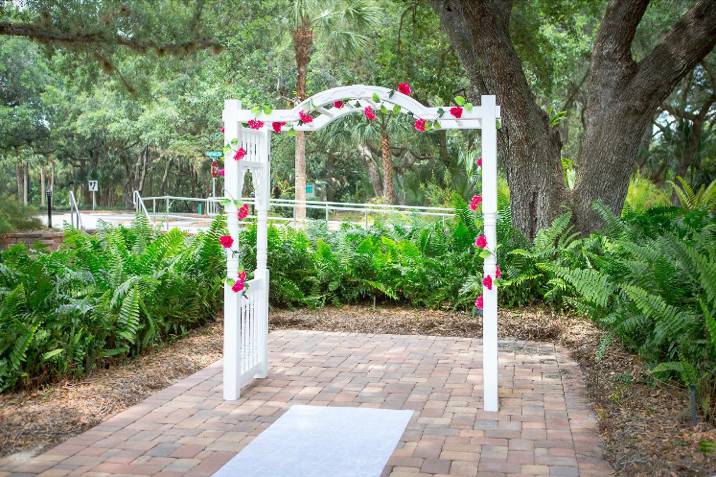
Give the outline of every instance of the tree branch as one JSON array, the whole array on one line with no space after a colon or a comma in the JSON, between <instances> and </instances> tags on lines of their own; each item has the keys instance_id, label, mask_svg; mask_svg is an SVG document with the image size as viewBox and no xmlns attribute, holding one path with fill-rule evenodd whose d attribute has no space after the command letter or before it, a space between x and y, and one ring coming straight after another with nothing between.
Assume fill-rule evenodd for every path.
<instances>
[{"instance_id":1,"label":"tree branch","mask_svg":"<svg viewBox=\"0 0 716 477\"><path fill-rule=\"evenodd\" d=\"M657 98L668 94L682 77L696 66L713 48L716 43L716 3L712 0L699 0L679 19L670 31L665 34L654 48L638 65L638 70L633 82L635 87L645 90L645 99Z\"/></svg>"},{"instance_id":2,"label":"tree branch","mask_svg":"<svg viewBox=\"0 0 716 477\"><path fill-rule=\"evenodd\" d=\"M631 47L637 28L649 3L649 0L611 0L607 6L604 17L595 40L593 59L604 59L610 61L625 61L632 62Z\"/></svg>"},{"instance_id":3,"label":"tree branch","mask_svg":"<svg viewBox=\"0 0 716 477\"><path fill-rule=\"evenodd\" d=\"M145 41L100 31L90 32L69 32L46 27L48 26L32 23L19 23L0 21L0 35L24 37L43 43L60 45L73 48L85 47L90 44L111 46L116 45L123 46L142 53L152 50L163 53L178 54L186 53L200 49L211 49L218 50L223 47L212 39L202 38L174 43L161 44L151 41Z\"/></svg>"}]
</instances>

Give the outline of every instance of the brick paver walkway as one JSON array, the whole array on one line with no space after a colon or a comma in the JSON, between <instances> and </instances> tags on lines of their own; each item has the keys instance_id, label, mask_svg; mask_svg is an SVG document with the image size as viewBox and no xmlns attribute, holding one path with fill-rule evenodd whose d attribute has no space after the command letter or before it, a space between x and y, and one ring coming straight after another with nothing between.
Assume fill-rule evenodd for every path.
<instances>
[{"instance_id":1,"label":"brick paver walkway","mask_svg":"<svg viewBox=\"0 0 716 477\"><path fill-rule=\"evenodd\" d=\"M277 331L270 334L270 375L247 389L238 402L223 402L221 395L221 363L217 363L152 396L90 430L21 465L0 460L0 477L11 475L63 476L68 475L99 475L207 476L213 473L283 413L292 404L378 407L416 411L383 476L515 476L519 475L582 476L610 476L610 466L602 459L595 418L585 395L582 376L576 363L551 344L513 341L500 342L500 413L482 412L481 340L458 338L331 333L304 331Z\"/></svg>"}]
</instances>

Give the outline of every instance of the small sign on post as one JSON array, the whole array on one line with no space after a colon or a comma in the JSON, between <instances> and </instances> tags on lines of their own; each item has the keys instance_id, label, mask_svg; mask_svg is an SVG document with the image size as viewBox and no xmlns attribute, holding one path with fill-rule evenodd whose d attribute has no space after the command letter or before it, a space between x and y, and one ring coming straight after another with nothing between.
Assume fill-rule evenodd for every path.
<instances>
[{"instance_id":1,"label":"small sign on post","mask_svg":"<svg viewBox=\"0 0 716 477\"><path fill-rule=\"evenodd\" d=\"M98 190L98 180L89 180L88 183L89 191L92 192L92 210L95 210L96 206L96 193Z\"/></svg>"}]
</instances>

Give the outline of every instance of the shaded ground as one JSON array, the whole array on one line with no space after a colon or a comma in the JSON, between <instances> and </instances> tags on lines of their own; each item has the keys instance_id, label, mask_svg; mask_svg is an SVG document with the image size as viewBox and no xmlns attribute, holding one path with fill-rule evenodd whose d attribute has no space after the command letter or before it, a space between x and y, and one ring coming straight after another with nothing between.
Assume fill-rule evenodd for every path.
<instances>
[{"instance_id":1,"label":"shaded ground","mask_svg":"<svg viewBox=\"0 0 716 477\"><path fill-rule=\"evenodd\" d=\"M500 337L555 342L563 346L582 366L590 395L600 421L600 429L606 445L606 456L621 475L710 475L716 472L716 453L706 455L700 451L711 441L716 441L716 430L705 422L694 426L687 421L688 403L683 390L666 384L653 383L639 359L613 344L605 350L601 359L596 359L600 332L587 320L558 315L546 310L532 308L528 310L500 311ZM150 394L216 361L221 355L221 324L215 323L150 354L108 370L102 370L81 381L59 383L31 393L19 393L0 397L0 455L23 451L37 452L95 425L106 418L140 401ZM336 331L478 337L482 334L480 320L467 314L404 308L350 307L315 310L273 310L271 316L271 327Z\"/></svg>"}]
</instances>

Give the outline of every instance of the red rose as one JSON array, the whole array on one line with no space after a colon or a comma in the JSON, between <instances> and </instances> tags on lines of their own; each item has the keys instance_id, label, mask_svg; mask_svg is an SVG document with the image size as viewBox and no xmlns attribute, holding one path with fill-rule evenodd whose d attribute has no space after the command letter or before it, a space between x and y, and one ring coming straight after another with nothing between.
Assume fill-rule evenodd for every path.
<instances>
[{"instance_id":1,"label":"red rose","mask_svg":"<svg viewBox=\"0 0 716 477\"><path fill-rule=\"evenodd\" d=\"M498 279L501 277L501 271L499 265L496 265L495 278Z\"/></svg>"},{"instance_id":2,"label":"red rose","mask_svg":"<svg viewBox=\"0 0 716 477\"><path fill-rule=\"evenodd\" d=\"M335 100L337 101L334 101L333 106L338 109L339 109L343 108L344 104L343 101L339 100Z\"/></svg>"},{"instance_id":3,"label":"red rose","mask_svg":"<svg viewBox=\"0 0 716 477\"><path fill-rule=\"evenodd\" d=\"M272 122L272 128L275 133L280 134L281 132L282 127L287 123L278 121L276 122Z\"/></svg>"},{"instance_id":4,"label":"red rose","mask_svg":"<svg viewBox=\"0 0 716 477\"><path fill-rule=\"evenodd\" d=\"M478 167L482 167L482 156L481 156L477 158L476 163Z\"/></svg>"},{"instance_id":5,"label":"red rose","mask_svg":"<svg viewBox=\"0 0 716 477\"><path fill-rule=\"evenodd\" d=\"M412 92L412 90L409 84L404 82L398 84L398 88L397 88L400 93L410 96Z\"/></svg>"},{"instance_id":6,"label":"red rose","mask_svg":"<svg viewBox=\"0 0 716 477\"><path fill-rule=\"evenodd\" d=\"M246 280L246 277L247 275L245 271L241 271L239 275L239 280L244 281Z\"/></svg>"},{"instance_id":7,"label":"red rose","mask_svg":"<svg viewBox=\"0 0 716 477\"><path fill-rule=\"evenodd\" d=\"M458 119L461 118L463 110L463 108L458 106L457 106L450 108L450 110L449 111L451 115Z\"/></svg>"},{"instance_id":8,"label":"red rose","mask_svg":"<svg viewBox=\"0 0 716 477\"><path fill-rule=\"evenodd\" d=\"M237 213L238 215L239 220L242 220L248 216L249 212L249 208L248 204L243 204L239 209Z\"/></svg>"},{"instance_id":9,"label":"red rose","mask_svg":"<svg viewBox=\"0 0 716 477\"><path fill-rule=\"evenodd\" d=\"M219 237L220 245L221 243L222 247L228 249L229 247L230 249L233 244L233 239L232 237L228 235L224 235L224 236Z\"/></svg>"},{"instance_id":10,"label":"red rose","mask_svg":"<svg viewBox=\"0 0 716 477\"><path fill-rule=\"evenodd\" d=\"M256 119L253 119L248 121L248 126L252 129L260 129L264 126L264 122Z\"/></svg>"},{"instance_id":11,"label":"red rose","mask_svg":"<svg viewBox=\"0 0 716 477\"><path fill-rule=\"evenodd\" d=\"M492 290L492 283L493 285L492 279L490 275L487 275L483 280L483 284L488 290Z\"/></svg>"},{"instance_id":12,"label":"red rose","mask_svg":"<svg viewBox=\"0 0 716 477\"><path fill-rule=\"evenodd\" d=\"M244 288L244 281L240 280L238 280L233 284L232 289L232 291L237 292L237 293L243 290Z\"/></svg>"},{"instance_id":13,"label":"red rose","mask_svg":"<svg viewBox=\"0 0 716 477\"><path fill-rule=\"evenodd\" d=\"M372 107L367 105L364 109L364 114L365 116L368 120L372 120L376 119L376 115Z\"/></svg>"},{"instance_id":14,"label":"red rose","mask_svg":"<svg viewBox=\"0 0 716 477\"><path fill-rule=\"evenodd\" d=\"M470 208L472 211L476 211L478 207L482 202L482 199L480 195L474 195L471 200L470 204Z\"/></svg>"},{"instance_id":15,"label":"red rose","mask_svg":"<svg viewBox=\"0 0 716 477\"><path fill-rule=\"evenodd\" d=\"M221 126L220 131L222 134L225 132L225 128L223 127L222 128Z\"/></svg>"},{"instance_id":16,"label":"red rose","mask_svg":"<svg viewBox=\"0 0 716 477\"><path fill-rule=\"evenodd\" d=\"M299 111L299 116L301 121L305 124L311 123L313 121L313 117L303 111Z\"/></svg>"},{"instance_id":17,"label":"red rose","mask_svg":"<svg viewBox=\"0 0 716 477\"><path fill-rule=\"evenodd\" d=\"M415 129L420 132L424 132L425 131L426 121L425 119L417 119L415 122Z\"/></svg>"}]
</instances>

